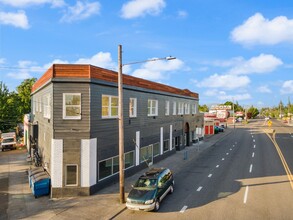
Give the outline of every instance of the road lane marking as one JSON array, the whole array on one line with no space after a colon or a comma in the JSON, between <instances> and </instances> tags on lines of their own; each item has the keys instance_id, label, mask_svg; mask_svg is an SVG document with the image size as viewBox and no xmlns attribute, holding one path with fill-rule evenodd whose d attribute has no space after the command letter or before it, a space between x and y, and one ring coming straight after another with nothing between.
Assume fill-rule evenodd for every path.
<instances>
[{"instance_id":1,"label":"road lane marking","mask_svg":"<svg viewBox=\"0 0 293 220\"><path fill-rule=\"evenodd\" d=\"M230 148L230 151L232 151L232 148Z\"/></svg>"},{"instance_id":2,"label":"road lane marking","mask_svg":"<svg viewBox=\"0 0 293 220\"><path fill-rule=\"evenodd\" d=\"M212 174L210 174L209 173L208 178L211 178L212 176Z\"/></svg>"},{"instance_id":3,"label":"road lane marking","mask_svg":"<svg viewBox=\"0 0 293 220\"><path fill-rule=\"evenodd\" d=\"M233 145L233 149L235 146L236 145Z\"/></svg>"},{"instance_id":4,"label":"road lane marking","mask_svg":"<svg viewBox=\"0 0 293 220\"><path fill-rule=\"evenodd\" d=\"M255 139L253 139L253 142L255 142Z\"/></svg>"},{"instance_id":5,"label":"road lane marking","mask_svg":"<svg viewBox=\"0 0 293 220\"><path fill-rule=\"evenodd\" d=\"M256 145L254 145L254 148L256 148Z\"/></svg>"},{"instance_id":6,"label":"road lane marking","mask_svg":"<svg viewBox=\"0 0 293 220\"><path fill-rule=\"evenodd\" d=\"M243 203L246 204L247 202L248 194L249 188L250 187L246 186L246 190L245 191Z\"/></svg>"},{"instance_id":7,"label":"road lane marking","mask_svg":"<svg viewBox=\"0 0 293 220\"><path fill-rule=\"evenodd\" d=\"M219 168L219 165L217 165L216 168Z\"/></svg>"},{"instance_id":8,"label":"road lane marking","mask_svg":"<svg viewBox=\"0 0 293 220\"><path fill-rule=\"evenodd\" d=\"M226 160L224 159L226 158L222 158L222 161Z\"/></svg>"},{"instance_id":9,"label":"road lane marking","mask_svg":"<svg viewBox=\"0 0 293 220\"><path fill-rule=\"evenodd\" d=\"M252 172L253 164L251 164L250 167L249 172L251 173Z\"/></svg>"},{"instance_id":10,"label":"road lane marking","mask_svg":"<svg viewBox=\"0 0 293 220\"><path fill-rule=\"evenodd\" d=\"M266 133L269 138L270 138L276 149L278 153L283 165L285 170L291 186L292 191L293 189L293 177L290 169L285 159L279 146L275 140L275 133L273 133L273 138L267 133Z\"/></svg>"},{"instance_id":11,"label":"road lane marking","mask_svg":"<svg viewBox=\"0 0 293 220\"><path fill-rule=\"evenodd\" d=\"M183 207L180 211L180 213L184 213L188 206L183 206Z\"/></svg>"},{"instance_id":12,"label":"road lane marking","mask_svg":"<svg viewBox=\"0 0 293 220\"><path fill-rule=\"evenodd\" d=\"M229 153L226 153L226 155L229 155Z\"/></svg>"},{"instance_id":13,"label":"road lane marking","mask_svg":"<svg viewBox=\"0 0 293 220\"><path fill-rule=\"evenodd\" d=\"M197 190L197 192L200 192L201 191L203 187L201 185Z\"/></svg>"},{"instance_id":14,"label":"road lane marking","mask_svg":"<svg viewBox=\"0 0 293 220\"><path fill-rule=\"evenodd\" d=\"M255 154L255 153L253 151L252 156L253 159Z\"/></svg>"}]
</instances>

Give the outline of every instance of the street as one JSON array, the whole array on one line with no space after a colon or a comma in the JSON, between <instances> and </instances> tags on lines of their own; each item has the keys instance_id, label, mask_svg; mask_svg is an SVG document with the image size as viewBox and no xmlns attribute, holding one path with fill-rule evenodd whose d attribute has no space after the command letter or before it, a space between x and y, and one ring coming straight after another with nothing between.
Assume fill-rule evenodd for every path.
<instances>
[{"instance_id":1,"label":"street","mask_svg":"<svg viewBox=\"0 0 293 220\"><path fill-rule=\"evenodd\" d=\"M116 219L232 219L292 219L293 197L292 189L285 169L275 146L264 131L269 132L273 129L277 132L276 136L276 140L282 152L290 170L293 169L292 157L289 156L293 154L293 146L292 127L284 127L282 123L274 120L271 129L266 125L263 120L255 120L245 127L236 127L234 132L203 153L196 161L192 161L179 172L175 173L175 189L173 194L168 196L161 204L161 208L158 213L150 212L139 212L127 210L120 214Z\"/></svg>"},{"instance_id":2,"label":"street","mask_svg":"<svg viewBox=\"0 0 293 220\"><path fill-rule=\"evenodd\" d=\"M35 199L28 185L26 171L29 166L25 160L26 156L25 150L8 151L0 153L0 219L29 219L33 218L52 219L198 219L202 220L217 219L246 219L261 220L265 219L284 220L292 219L293 199L292 176L289 175L293 169L293 141L293 127L286 126L281 122L274 120L272 126L268 127L263 120L251 120L248 125L237 124L235 128L228 128L224 133L218 134L198 145L201 150L199 154L196 146L188 148L188 158L184 159L184 151L181 151L155 165L169 167L174 171L175 186L174 193L166 196L158 212L131 211L125 208L125 204L119 204L118 198L118 184L114 183L94 195L87 197L78 197L51 199L47 196ZM143 171L142 171L126 179L126 193L130 191L130 187Z\"/></svg>"}]
</instances>

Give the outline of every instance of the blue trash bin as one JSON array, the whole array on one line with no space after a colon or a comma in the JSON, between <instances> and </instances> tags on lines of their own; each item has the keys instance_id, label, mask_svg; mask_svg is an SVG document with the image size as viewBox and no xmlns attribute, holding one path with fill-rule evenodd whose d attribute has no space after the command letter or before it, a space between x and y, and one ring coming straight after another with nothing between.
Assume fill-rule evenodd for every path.
<instances>
[{"instance_id":1,"label":"blue trash bin","mask_svg":"<svg viewBox=\"0 0 293 220\"><path fill-rule=\"evenodd\" d=\"M40 167L36 167L34 168L30 168L32 169L28 170L28 175L29 185L31 189L31 182L32 176L37 174L40 173L44 173L44 169Z\"/></svg>"},{"instance_id":2,"label":"blue trash bin","mask_svg":"<svg viewBox=\"0 0 293 220\"><path fill-rule=\"evenodd\" d=\"M32 187L31 187L33 195L35 196L35 198L45 195L49 195L50 191L50 179L49 175L45 173L45 175L40 175L38 174L33 176L32 181Z\"/></svg>"}]
</instances>

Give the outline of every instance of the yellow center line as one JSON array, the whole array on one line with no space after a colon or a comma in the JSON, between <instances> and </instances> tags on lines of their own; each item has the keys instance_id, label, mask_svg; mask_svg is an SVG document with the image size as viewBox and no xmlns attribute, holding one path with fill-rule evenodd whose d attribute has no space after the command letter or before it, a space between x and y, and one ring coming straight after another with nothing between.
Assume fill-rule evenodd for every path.
<instances>
[{"instance_id":1,"label":"yellow center line","mask_svg":"<svg viewBox=\"0 0 293 220\"><path fill-rule=\"evenodd\" d=\"M293 191L293 177L288 165L283 155L279 146L275 140L275 132L273 132L273 139L266 131L267 136L270 138L276 149L278 153L283 165L285 170L291 186L291 187Z\"/></svg>"}]
</instances>

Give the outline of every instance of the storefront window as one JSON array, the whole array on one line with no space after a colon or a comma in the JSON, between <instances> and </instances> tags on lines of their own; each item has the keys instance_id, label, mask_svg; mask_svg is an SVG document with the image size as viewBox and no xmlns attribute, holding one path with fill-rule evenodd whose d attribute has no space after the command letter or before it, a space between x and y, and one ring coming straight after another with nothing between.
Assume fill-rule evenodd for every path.
<instances>
[{"instance_id":1,"label":"storefront window","mask_svg":"<svg viewBox=\"0 0 293 220\"><path fill-rule=\"evenodd\" d=\"M155 143L154 145L153 143L153 153L154 157L159 155L160 153L160 147L159 143Z\"/></svg>"},{"instance_id":2,"label":"storefront window","mask_svg":"<svg viewBox=\"0 0 293 220\"><path fill-rule=\"evenodd\" d=\"M76 186L77 184L77 165L66 165L66 185L69 186Z\"/></svg>"}]
</instances>

